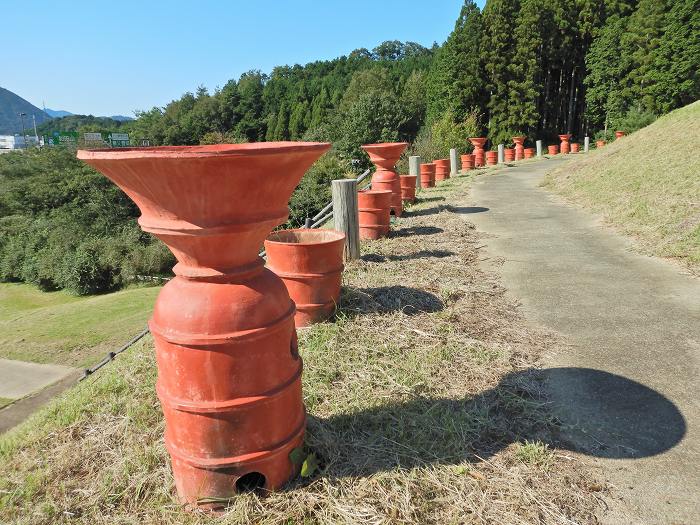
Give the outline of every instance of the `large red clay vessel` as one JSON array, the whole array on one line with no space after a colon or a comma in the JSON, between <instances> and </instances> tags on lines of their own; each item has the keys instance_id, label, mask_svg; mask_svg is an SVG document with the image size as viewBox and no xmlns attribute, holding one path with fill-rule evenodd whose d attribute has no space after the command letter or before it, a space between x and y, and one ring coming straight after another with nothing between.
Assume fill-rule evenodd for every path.
<instances>
[{"instance_id":1,"label":"large red clay vessel","mask_svg":"<svg viewBox=\"0 0 700 525\"><path fill-rule=\"evenodd\" d=\"M515 146L515 153L514 160L516 161L524 159L524 141L526 140L526 136L516 136L512 138L513 142Z\"/></svg>"},{"instance_id":2,"label":"large red clay vessel","mask_svg":"<svg viewBox=\"0 0 700 525\"><path fill-rule=\"evenodd\" d=\"M297 328L305 327L329 318L333 313L340 297L343 265L343 255L345 235L339 231L320 229L293 229L274 232L264 241L268 268L281 278L296 306L295 323Z\"/></svg>"},{"instance_id":3,"label":"large red clay vessel","mask_svg":"<svg viewBox=\"0 0 700 525\"><path fill-rule=\"evenodd\" d=\"M505 148L504 151L504 158L505 162L511 162L515 160L515 153L516 153L514 148Z\"/></svg>"},{"instance_id":4,"label":"large red clay vessel","mask_svg":"<svg viewBox=\"0 0 700 525\"><path fill-rule=\"evenodd\" d=\"M606 144L605 140L596 140L595 145L596 143L596 148L602 148Z\"/></svg>"},{"instance_id":5,"label":"large red clay vessel","mask_svg":"<svg viewBox=\"0 0 700 525\"><path fill-rule=\"evenodd\" d=\"M409 203L414 203L416 199L415 192L416 194L416 175L400 175L401 191L402 196L402 200L404 204Z\"/></svg>"},{"instance_id":6,"label":"large red clay vessel","mask_svg":"<svg viewBox=\"0 0 700 525\"><path fill-rule=\"evenodd\" d=\"M290 452L303 443L306 419L301 390L302 363L298 353L294 323L295 308L281 279L266 268L258 253L269 231L288 219L287 201L306 170L330 147L329 143L272 143L78 151L78 156L117 184L140 207L140 227L161 239L176 256L175 277L161 289L149 325L155 343L158 372L157 391L166 420L165 443L171 457L175 484L181 501L214 509L241 490L252 488L278 489L296 474L298 466L289 459Z\"/></svg>"},{"instance_id":7,"label":"large red clay vessel","mask_svg":"<svg viewBox=\"0 0 700 525\"><path fill-rule=\"evenodd\" d=\"M571 143L571 152L574 153L579 153L580 149L580 147L579 143L573 142L575 143Z\"/></svg>"},{"instance_id":8,"label":"large red clay vessel","mask_svg":"<svg viewBox=\"0 0 700 525\"><path fill-rule=\"evenodd\" d=\"M360 239L376 240L388 236L390 229L390 216L392 192L388 190L366 190L358 192L358 213L359 231Z\"/></svg>"},{"instance_id":9,"label":"large red clay vessel","mask_svg":"<svg viewBox=\"0 0 700 525\"><path fill-rule=\"evenodd\" d=\"M525 148L524 151L524 158L527 159L534 158L536 154L536 152L535 148Z\"/></svg>"},{"instance_id":10,"label":"large red clay vessel","mask_svg":"<svg viewBox=\"0 0 700 525\"><path fill-rule=\"evenodd\" d=\"M462 171L468 171L474 169L474 155L472 154L465 154L460 156L461 159Z\"/></svg>"},{"instance_id":11,"label":"large red clay vessel","mask_svg":"<svg viewBox=\"0 0 700 525\"><path fill-rule=\"evenodd\" d=\"M551 155L557 155L559 152L559 146L557 145L548 145L548 154Z\"/></svg>"},{"instance_id":12,"label":"large red clay vessel","mask_svg":"<svg viewBox=\"0 0 700 525\"><path fill-rule=\"evenodd\" d=\"M425 189L435 186L435 175L436 167L434 163L421 163L420 166L420 180L421 188Z\"/></svg>"},{"instance_id":13,"label":"large red clay vessel","mask_svg":"<svg viewBox=\"0 0 700 525\"><path fill-rule=\"evenodd\" d=\"M434 161L435 169L435 182L446 180L450 178L450 159L438 159Z\"/></svg>"},{"instance_id":14,"label":"large red clay vessel","mask_svg":"<svg viewBox=\"0 0 700 525\"><path fill-rule=\"evenodd\" d=\"M615 131L615 135L616 139L619 139L626 135L626 132L624 131Z\"/></svg>"},{"instance_id":15,"label":"large red clay vessel","mask_svg":"<svg viewBox=\"0 0 700 525\"><path fill-rule=\"evenodd\" d=\"M401 155L408 145L405 141L398 143L386 143L372 144L361 146L368 154L371 162L376 166L376 170L372 177L372 189L377 190L387 190L392 192L391 203L391 210L397 217L401 215L403 210L399 174L395 171L395 166Z\"/></svg>"},{"instance_id":16,"label":"large red clay vessel","mask_svg":"<svg viewBox=\"0 0 700 525\"><path fill-rule=\"evenodd\" d=\"M491 166L492 165L496 165L498 162L498 152L496 151L487 151L486 154L486 164Z\"/></svg>"},{"instance_id":17,"label":"large red clay vessel","mask_svg":"<svg viewBox=\"0 0 700 525\"><path fill-rule=\"evenodd\" d=\"M566 154L570 153L570 140L572 135L570 134L560 134L559 138L561 142L560 147L560 151L562 154Z\"/></svg>"},{"instance_id":18,"label":"large red clay vessel","mask_svg":"<svg viewBox=\"0 0 700 525\"><path fill-rule=\"evenodd\" d=\"M468 138L474 147L473 153L475 157L475 167L485 166L485 155L484 146L488 138Z\"/></svg>"}]
</instances>

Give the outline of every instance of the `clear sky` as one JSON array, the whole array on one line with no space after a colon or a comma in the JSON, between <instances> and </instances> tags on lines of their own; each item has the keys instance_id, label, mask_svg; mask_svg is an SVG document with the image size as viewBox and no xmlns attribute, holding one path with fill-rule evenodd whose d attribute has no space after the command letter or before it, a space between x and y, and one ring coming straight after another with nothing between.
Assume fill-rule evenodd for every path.
<instances>
[{"instance_id":1,"label":"clear sky","mask_svg":"<svg viewBox=\"0 0 700 525\"><path fill-rule=\"evenodd\" d=\"M372 48L384 40L414 41L427 46L444 41L451 30L463 4L462 0L162 0L38 0L34 1L10 0L0 7L3 51L0 60L0 86L14 92L37 106L95 115L133 115L134 110L161 106L202 84L211 90L251 68L269 72L276 65L303 63L345 55L357 48Z\"/></svg>"}]
</instances>

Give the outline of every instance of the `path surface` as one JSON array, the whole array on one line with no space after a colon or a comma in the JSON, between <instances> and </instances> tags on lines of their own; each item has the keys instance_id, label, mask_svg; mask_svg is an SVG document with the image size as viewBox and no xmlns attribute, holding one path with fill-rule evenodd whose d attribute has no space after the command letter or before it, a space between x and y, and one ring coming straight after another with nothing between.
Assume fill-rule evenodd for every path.
<instances>
[{"instance_id":1,"label":"path surface","mask_svg":"<svg viewBox=\"0 0 700 525\"><path fill-rule=\"evenodd\" d=\"M494 236L487 240L488 254L504 258L503 274L506 287L523 303L524 312L531 320L563 334L570 347L545 361L554 408L563 425L562 438L569 448L590 456L613 487L610 509L601 516L603 524L700 524L700 312L700 281L682 273L678 267L662 260L633 253L628 240L601 226L590 214L567 205L539 186L545 172L565 160L560 158L530 163L520 167L505 168L496 175L477 178L471 191L474 205L488 210L463 215L481 230Z\"/></svg>"},{"instance_id":2,"label":"path surface","mask_svg":"<svg viewBox=\"0 0 700 525\"><path fill-rule=\"evenodd\" d=\"M0 359L0 398L19 400L0 411L0 433L6 431L25 419L33 412L46 403L53 397L75 382L80 373L77 369L58 365L41 364L5 359Z\"/></svg>"}]
</instances>

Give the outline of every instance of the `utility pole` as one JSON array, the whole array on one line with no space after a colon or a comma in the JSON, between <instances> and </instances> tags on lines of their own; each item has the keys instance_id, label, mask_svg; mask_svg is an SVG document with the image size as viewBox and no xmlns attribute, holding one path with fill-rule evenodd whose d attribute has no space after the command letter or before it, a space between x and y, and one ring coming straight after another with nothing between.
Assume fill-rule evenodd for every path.
<instances>
[{"instance_id":1,"label":"utility pole","mask_svg":"<svg viewBox=\"0 0 700 525\"><path fill-rule=\"evenodd\" d=\"M35 139L37 147L40 147L40 145L37 130L35 114L32 114L34 131L35 133Z\"/></svg>"},{"instance_id":2,"label":"utility pole","mask_svg":"<svg viewBox=\"0 0 700 525\"><path fill-rule=\"evenodd\" d=\"M22 129L22 133L24 142L24 146L25 150L27 146L27 140L26 131L24 123L24 118L27 114L23 112L19 113L19 114L21 121Z\"/></svg>"}]
</instances>

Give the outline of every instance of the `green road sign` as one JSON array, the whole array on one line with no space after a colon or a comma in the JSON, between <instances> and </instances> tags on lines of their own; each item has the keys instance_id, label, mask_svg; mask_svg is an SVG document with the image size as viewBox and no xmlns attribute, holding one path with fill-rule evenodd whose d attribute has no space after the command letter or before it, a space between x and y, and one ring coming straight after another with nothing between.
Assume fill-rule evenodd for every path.
<instances>
[{"instance_id":1,"label":"green road sign","mask_svg":"<svg viewBox=\"0 0 700 525\"><path fill-rule=\"evenodd\" d=\"M53 146L76 146L78 141L78 132L64 132L54 131L47 135L43 135L44 145Z\"/></svg>"}]
</instances>

